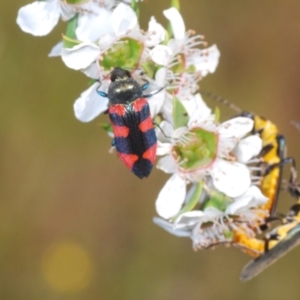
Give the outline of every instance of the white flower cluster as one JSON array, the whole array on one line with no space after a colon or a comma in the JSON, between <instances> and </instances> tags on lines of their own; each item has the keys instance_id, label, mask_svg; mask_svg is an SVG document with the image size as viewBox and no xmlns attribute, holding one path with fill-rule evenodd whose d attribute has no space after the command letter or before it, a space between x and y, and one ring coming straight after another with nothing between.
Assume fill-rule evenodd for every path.
<instances>
[{"instance_id":1,"label":"white flower cluster","mask_svg":"<svg viewBox=\"0 0 300 300\"><path fill-rule=\"evenodd\" d=\"M152 97L149 102L152 119L159 115L163 119L157 132L158 140L157 155L163 156L158 162L157 167L163 171L172 175L162 189L156 201L156 207L159 218L154 218L156 223L175 235L191 237L195 248L207 247L219 242L230 241L235 231L240 230L247 233L248 228L257 228L262 216L255 211L268 200L251 181L251 159L261 152L262 142L259 136L250 134L253 128L253 120L246 117L238 117L220 124L217 114L213 114L197 92L199 80L216 70L220 54L215 44L207 49L203 37L185 29L184 21L178 10L172 7L162 12L170 24L171 32L167 30L152 17L147 32L140 29L136 12L128 1L100 0L45 0L32 3L21 8L18 15L17 22L23 31L38 36L47 35L61 19L67 22L67 29L62 41L53 48L48 56L60 56L67 67L81 71L95 82L74 102L74 110L76 118L83 122L89 122L108 109L108 100L96 93L101 81L101 90L106 94L110 81L109 74L113 68L118 67L129 70L137 81L148 80L152 89L167 87Z\"/></svg>"}]
</instances>

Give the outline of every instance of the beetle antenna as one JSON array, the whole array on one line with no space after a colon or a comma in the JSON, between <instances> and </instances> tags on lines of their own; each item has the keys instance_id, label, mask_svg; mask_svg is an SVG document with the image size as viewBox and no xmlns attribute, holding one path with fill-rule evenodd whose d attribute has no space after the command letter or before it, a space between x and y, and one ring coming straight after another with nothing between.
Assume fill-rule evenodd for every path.
<instances>
[{"instance_id":1,"label":"beetle antenna","mask_svg":"<svg viewBox=\"0 0 300 300\"><path fill-rule=\"evenodd\" d=\"M201 90L201 94L202 94L210 98L227 106L231 109L235 111L236 113L241 114L242 112L242 111L239 107L235 105L227 99L214 93L206 91Z\"/></svg>"}]
</instances>

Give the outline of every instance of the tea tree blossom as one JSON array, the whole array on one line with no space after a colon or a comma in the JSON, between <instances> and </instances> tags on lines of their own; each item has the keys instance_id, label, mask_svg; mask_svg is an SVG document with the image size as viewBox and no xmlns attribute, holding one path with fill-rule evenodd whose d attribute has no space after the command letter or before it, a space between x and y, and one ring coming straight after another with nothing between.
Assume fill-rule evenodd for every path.
<instances>
[{"instance_id":1,"label":"tea tree blossom","mask_svg":"<svg viewBox=\"0 0 300 300\"><path fill-rule=\"evenodd\" d=\"M192 239L194 250L208 248L223 243L233 243L235 233L244 233L251 238L259 231L258 226L263 224L264 220L268 215L267 211L263 211L259 208L268 200L256 186L250 186L248 190L241 196L234 198L226 197L215 190L205 194L202 198L197 199L197 203L203 209L196 209L180 214L172 221L168 221L161 218L155 217L154 222L170 233L180 237L188 237ZM187 203L190 201L191 195L188 195Z\"/></svg>"},{"instance_id":2,"label":"tea tree blossom","mask_svg":"<svg viewBox=\"0 0 300 300\"><path fill-rule=\"evenodd\" d=\"M165 121L160 125L166 135L172 138L167 138L161 133L157 134L159 139L157 154L165 156L158 161L157 167L168 173L174 173L167 183L167 190L173 190L176 186L177 192L175 196L179 201L172 200L172 202L178 209L184 200L184 193L179 193L178 188L185 189L185 184L178 185L179 179L186 183L211 180L214 187L225 194L230 197L237 197L244 193L249 187L251 183L250 171L245 164L245 156L248 160L260 152L262 145L260 138L257 135L251 144L242 142L242 138L253 129L253 120L243 117L238 117L220 124L216 121L214 116L201 98L198 93L190 103L189 110L193 112L186 125L177 128ZM169 201L169 195L162 191L156 202L158 214L166 218L171 217L169 210L173 212L173 209L165 206L165 201ZM238 161L242 155L234 156L233 150L243 153L243 162Z\"/></svg>"},{"instance_id":3,"label":"tea tree blossom","mask_svg":"<svg viewBox=\"0 0 300 300\"><path fill-rule=\"evenodd\" d=\"M60 18L64 21L67 21L71 19L78 13L79 15L78 26L77 30L78 38L82 38L88 32L94 32L97 27L98 27L100 18L100 16L103 22L106 19L110 9L114 6L115 1L109 0L97 2L90 0L77 0L73 1L63 0L48 0L44 1L36 1L21 8L18 13L17 22L21 29L26 32L36 36L43 36L49 34L57 24ZM82 31L83 35L80 34Z\"/></svg>"},{"instance_id":4,"label":"tea tree blossom","mask_svg":"<svg viewBox=\"0 0 300 300\"><path fill-rule=\"evenodd\" d=\"M154 50L154 55L158 61L164 59L164 55L155 50L157 46L164 47L160 43L164 42L166 37L166 30L152 17L149 23L149 27L146 33L140 30L134 11L129 7L121 3L113 10L107 28L113 28L113 31L103 32L97 43L83 42L70 48L63 49L62 54L62 58L68 67L78 70L82 70L86 75L95 79L99 79L103 83L107 80L109 83L108 76L111 66L116 65L131 69L136 69L140 66L145 68L144 79L155 85L157 89L165 85L167 90L154 97L149 103L151 112L153 117L161 111L168 111L170 104L168 104L172 98L170 93L177 89L177 94L186 90L185 95L190 95L195 91L197 87L196 83L199 78L206 75L210 72L214 72L219 58L219 52L215 45L206 50L192 49L199 44L205 45L205 42L197 42L198 36L194 38L189 38L189 33L187 33L187 39L179 40L176 32L177 39L171 39L169 43L173 46L174 56L179 58L181 54L183 56L178 67L174 60L170 67L188 71L180 74L176 73L170 74L170 68L165 66L161 66L153 58L151 54ZM74 103L76 117L80 120L85 122L91 120L99 114L93 114L88 118L85 111L92 111L89 107L90 102L82 96ZM171 19L174 24L182 19L178 11L174 13L175 7L171 11L176 17ZM157 68L154 79L150 74L150 69ZM98 113L104 112L101 108L97 108ZM84 93L89 98L94 98L87 93ZM133 72L133 77L138 74L138 72ZM179 84L178 77L182 77ZM104 84L100 89L108 85ZM168 113L164 113L167 119ZM182 26L181 31L186 29ZM168 84L169 79L172 84ZM83 110L78 110L79 106ZM192 86L192 90L188 89ZM90 105L94 106L94 102Z\"/></svg>"},{"instance_id":5,"label":"tea tree blossom","mask_svg":"<svg viewBox=\"0 0 300 300\"><path fill-rule=\"evenodd\" d=\"M161 25L157 23L153 17L151 19L149 23L149 33L145 34L139 28L136 16L133 10L128 6L120 3L113 11L110 17L109 26L114 30L103 33L97 43L83 42L71 48L65 48L62 52L62 58L66 65L76 70L81 70L88 76L94 79L101 80L101 90L106 92L109 81L109 73L112 66L122 66L127 69L136 68L149 59L147 55L149 48L154 43L162 42L165 36L165 31ZM74 106L76 117L83 122L89 121L96 117L99 113L103 112L101 100L94 90L89 89L89 92L84 93L80 98L76 100ZM89 102L94 96L98 96L98 107L96 107L96 102ZM143 80L154 81L146 75L145 75ZM93 113L93 110L89 106L96 108L97 113ZM87 115L86 111L92 111L91 115ZM160 103L163 103L163 99L161 99ZM140 72L136 72L137 76Z\"/></svg>"},{"instance_id":6,"label":"tea tree blossom","mask_svg":"<svg viewBox=\"0 0 300 300\"><path fill-rule=\"evenodd\" d=\"M109 104L107 98L100 96L106 94L110 83L110 72L117 67L128 70L133 78L142 85L149 81L149 88L143 92L155 94L149 101L151 115L159 127L157 131L158 142L157 155L162 157L158 160L157 168L172 175L160 191L155 204L159 218L154 218L156 223L171 233L180 236L191 237L195 249L209 247L215 244L233 241L236 234L240 231L247 236L254 236L258 232L257 228L267 214L259 208L267 200L252 180L251 161L261 151L262 143L258 135L249 134L253 127L253 121L245 117L237 117L220 123L218 111L212 113L211 109L204 103L199 92L199 81L216 70L219 61L220 53L216 45L208 46L202 35L198 35L192 30L186 30L184 21L176 5L162 12L169 23L168 30L152 16L149 21L147 31L142 30L139 25L137 0L116 1L112 0L46 0L34 2L23 7L19 10L17 22L22 30L36 36L43 36L51 32L61 18L67 25L63 39L51 49L50 56L60 56L67 67L85 74L90 79L90 85L78 98L74 104L75 117L82 122L90 122L107 110ZM109 124L104 124L103 127L112 138L112 132Z\"/></svg>"},{"instance_id":7,"label":"tea tree blossom","mask_svg":"<svg viewBox=\"0 0 300 300\"><path fill-rule=\"evenodd\" d=\"M174 235L191 237L194 248L206 248L220 243L233 242L236 234L242 233L249 237L253 237L259 230L259 225L263 224L269 213L259 208L268 200L255 185L251 184L251 167L246 164L259 154L262 148L262 141L258 135L247 135L253 130L253 121L248 118L240 117L232 119L220 124L198 94L189 105L190 116L184 120L182 116L188 115L186 108L178 104L176 99L173 104L173 125L165 121L161 125L164 134L158 133L159 140L157 153L165 156L158 161L157 167L164 171L173 174L162 189L156 201L156 211L161 218L155 218L154 222ZM187 193L188 185L193 184Z\"/></svg>"}]
</instances>

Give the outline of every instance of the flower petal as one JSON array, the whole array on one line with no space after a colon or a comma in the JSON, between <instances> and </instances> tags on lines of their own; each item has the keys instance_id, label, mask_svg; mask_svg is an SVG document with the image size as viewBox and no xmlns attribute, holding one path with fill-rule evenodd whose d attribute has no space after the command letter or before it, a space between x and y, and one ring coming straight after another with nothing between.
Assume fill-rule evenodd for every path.
<instances>
[{"instance_id":1,"label":"flower petal","mask_svg":"<svg viewBox=\"0 0 300 300\"><path fill-rule=\"evenodd\" d=\"M164 88L162 91L158 93L151 97L151 100L147 103L149 103L150 111L152 118L156 116L161 110L165 102L166 92ZM166 68L162 67L156 72L155 77L155 83L157 87L155 91L154 89L153 92L154 92L160 88L165 86L166 80L166 72L167 72Z\"/></svg>"},{"instance_id":2,"label":"flower petal","mask_svg":"<svg viewBox=\"0 0 300 300\"><path fill-rule=\"evenodd\" d=\"M176 170L176 165L173 158L172 159L171 155L166 155L158 160L156 167L161 170L165 172L166 173L175 173L177 169ZM159 150L162 151L162 149Z\"/></svg>"},{"instance_id":3,"label":"flower petal","mask_svg":"<svg viewBox=\"0 0 300 300\"><path fill-rule=\"evenodd\" d=\"M244 193L249 187L251 183L250 173L248 168L244 165L239 163L233 162L229 162L222 159L217 158L210 172L214 185L219 191L224 192L227 196L232 197L237 197Z\"/></svg>"},{"instance_id":4,"label":"flower petal","mask_svg":"<svg viewBox=\"0 0 300 300\"><path fill-rule=\"evenodd\" d=\"M218 209L214 207L207 207L204 211L206 215L206 220L207 220L206 222L210 221L214 221L221 218L223 215L224 217L224 213Z\"/></svg>"},{"instance_id":5,"label":"flower petal","mask_svg":"<svg viewBox=\"0 0 300 300\"><path fill-rule=\"evenodd\" d=\"M118 36L125 35L137 25L137 17L135 13L129 6L122 3L120 3L115 9L112 14L111 17L111 23L114 29L115 34Z\"/></svg>"},{"instance_id":6,"label":"flower petal","mask_svg":"<svg viewBox=\"0 0 300 300\"><path fill-rule=\"evenodd\" d=\"M236 117L221 124L220 128L219 129L219 134L221 134L224 138L228 138L234 137L237 139L239 139L243 137L252 130L254 123L252 119L244 117Z\"/></svg>"},{"instance_id":7,"label":"flower petal","mask_svg":"<svg viewBox=\"0 0 300 300\"><path fill-rule=\"evenodd\" d=\"M151 117L154 118L160 111L164 102L165 95L165 91L163 90L159 92L152 96L151 95L151 100L147 103L149 103L150 113ZM155 93L155 91L152 92Z\"/></svg>"},{"instance_id":8,"label":"flower petal","mask_svg":"<svg viewBox=\"0 0 300 300\"><path fill-rule=\"evenodd\" d=\"M156 45L150 52L150 56L153 61L158 64L164 66L168 65L171 59L173 54L172 50L168 47L164 45Z\"/></svg>"},{"instance_id":9,"label":"flower petal","mask_svg":"<svg viewBox=\"0 0 300 300\"><path fill-rule=\"evenodd\" d=\"M190 237L191 235L191 233L189 229L183 229L185 228L179 229L175 229L172 223L169 222L163 219L156 217L154 217L153 220L153 222L157 225L161 227L171 234L172 234L179 237Z\"/></svg>"},{"instance_id":10,"label":"flower petal","mask_svg":"<svg viewBox=\"0 0 300 300\"><path fill-rule=\"evenodd\" d=\"M161 156L169 154L171 152L172 146L170 143L163 143L158 140L157 143L157 149L156 154L157 156ZM174 170L174 168L171 169ZM161 163L163 163L162 161ZM161 165L160 166L161 168Z\"/></svg>"},{"instance_id":11,"label":"flower petal","mask_svg":"<svg viewBox=\"0 0 300 300\"><path fill-rule=\"evenodd\" d=\"M64 21L66 21L74 17L76 12L76 4L74 5L67 3L69 1L53 0L45 0L47 1L51 1L59 3L60 7L61 19ZM88 10L84 7L86 6L83 2L85 1L79 1L77 0L77 4L81 6L79 7L83 10L81 11L86 11ZM70 0L69 2L71 2Z\"/></svg>"},{"instance_id":12,"label":"flower petal","mask_svg":"<svg viewBox=\"0 0 300 300\"><path fill-rule=\"evenodd\" d=\"M248 162L251 158L259 154L262 148L262 142L261 138L257 135L251 135L241 140L238 144L233 150L232 152L236 157L238 161L244 163Z\"/></svg>"},{"instance_id":13,"label":"flower petal","mask_svg":"<svg viewBox=\"0 0 300 300\"><path fill-rule=\"evenodd\" d=\"M191 55L187 56L187 65L190 66L194 66L198 72L201 72L201 76L203 77L207 75L208 73L212 73L215 72L216 68L218 65L220 54L220 52L215 44L212 46L206 49L194 49Z\"/></svg>"},{"instance_id":14,"label":"flower petal","mask_svg":"<svg viewBox=\"0 0 300 300\"><path fill-rule=\"evenodd\" d=\"M110 16L111 18L111 12L104 8L102 8L95 4L96 8L93 7L93 13L80 15L78 19L78 25L76 28L76 34L77 38L81 41L88 42L94 42L98 40L103 35L109 33L115 33L112 26Z\"/></svg>"},{"instance_id":15,"label":"flower petal","mask_svg":"<svg viewBox=\"0 0 300 300\"><path fill-rule=\"evenodd\" d=\"M180 178L177 174L173 174L170 178L166 183L160 192L156 201L156 208L158 215L164 218L167 219L177 214L180 210L183 203L185 199L186 191L186 185L185 181Z\"/></svg>"},{"instance_id":16,"label":"flower petal","mask_svg":"<svg viewBox=\"0 0 300 300\"><path fill-rule=\"evenodd\" d=\"M157 22L153 16L152 16L149 22L148 28L148 32L149 36L145 42L146 46L148 47L152 47L158 44L163 41L164 41L166 33L166 32L162 25Z\"/></svg>"},{"instance_id":17,"label":"flower petal","mask_svg":"<svg viewBox=\"0 0 300 300\"><path fill-rule=\"evenodd\" d=\"M164 120L159 125L159 129L158 126L156 130L157 134L157 137L160 142L165 143L170 143L170 138L168 137L172 137L174 130L173 131L173 126L168 122Z\"/></svg>"},{"instance_id":18,"label":"flower petal","mask_svg":"<svg viewBox=\"0 0 300 300\"><path fill-rule=\"evenodd\" d=\"M219 126L218 131L220 137L219 142L218 152L218 156L224 158L228 157L228 153L234 149L242 137L252 130L253 126L253 120L250 119L245 117L238 117L233 119L232 119L223 123Z\"/></svg>"},{"instance_id":19,"label":"flower petal","mask_svg":"<svg viewBox=\"0 0 300 300\"><path fill-rule=\"evenodd\" d=\"M202 223L207 221L207 219L206 215L203 211L197 210L193 210L195 211L191 211L181 214L174 222L175 228L179 228L183 227L196 225L198 223Z\"/></svg>"},{"instance_id":20,"label":"flower petal","mask_svg":"<svg viewBox=\"0 0 300 300\"><path fill-rule=\"evenodd\" d=\"M185 36L185 25L182 17L178 10L175 8L173 7L163 11L163 13L165 16L170 22L175 39L183 39Z\"/></svg>"},{"instance_id":21,"label":"flower petal","mask_svg":"<svg viewBox=\"0 0 300 300\"><path fill-rule=\"evenodd\" d=\"M108 101L108 99L101 96L97 94L96 90L97 90L99 86L99 82L96 82L85 91L83 92L79 98L75 101L74 105L74 109L75 115L77 119L83 122L88 122L92 120L107 109ZM101 86L102 88L103 83L103 81Z\"/></svg>"},{"instance_id":22,"label":"flower petal","mask_svg":"<svg viewBox=\"0 0 300 300\"><path fill-rule=\"evenodd\" d=\"M42 36L46 35L52 31L52 30L58 22L60 15L59 1L49 1L45 2L37 1L22 7L19 11L17 19L17 23L23 31L31 34L35 36Z\"/></svg>"},{"instance_id":23,"label":"flower petal","mask_svg":"<svg viewBox=\"0 0 300 300\"><path fill-rule=\"evenodd\" d=\"M268 198L263 195L258 187L254 186L250 186L248 190L243 194L235 199L234 203L233 203L227 208L225 213L228 214L238 214L240 210L241 211L245 210L246 209L255 208L264 204L265 204L268 199Z\"/></svg>"},{"instance_id":24,"label":"flower petal","mask_svg":"<svg viewBox=\"0 0 300 300\"><path fill-rule=\"evenodd\" d=\"M56 57L61 56L61 52L63 47L63 43L62 41L58 43L53 47L48 55L48 57Z\"/></svg>"},{"instance_id":25,"label":"flower petal","mask_svg":"<svg viewBox=\"0 0 300 300\"><path fill-rule=\"evenodd\" d=\"M98 61L92 63L86 68L81 70L85 75L93 79L100 80L98 79L104 78L106 74L105 72L101 72L101 70L99 66Z\"/></svg>"},{"instance_id":26,"label":"flower petal","mask_svg":"<svg viewBox=\"0 0 300 300\"><path fill-rule=\"evenodd\" d=\"M250 188L246 191L245 195L249 195L249 194L253 196L252 200L252 204L251 202L250 207L256 207L260 206L264 204L268 201L268 198L262 194L261 190L256 186L250 186Z\"/></svg>"},{"instance_id":27,"label":"flower petal","mask_svg":"<svg viewBox=\"0 0 300 300\"><path fill-rule=\"evenodd\" d=\"M92 43L82 43L72 48L63 48L61 56L62 56L62 59L67 66L68 67L77 70L84 69L86 68L97 59L100 53L99 47L96 45Z\"/></svg>"},{"instance_id":28,"label":"flower petal","mask_svg":"<svg viewBox=\"0 0 300 300\"><path fill-rule=\"evenodd\" d=\"M198 124L208 118L208 117L211 113L211 110L206 104L199 93L197 93L197 94L187 101L182 101L186 108L189 114L190 118L188 124L189 127Z\"/></svg>"}]
</instances>

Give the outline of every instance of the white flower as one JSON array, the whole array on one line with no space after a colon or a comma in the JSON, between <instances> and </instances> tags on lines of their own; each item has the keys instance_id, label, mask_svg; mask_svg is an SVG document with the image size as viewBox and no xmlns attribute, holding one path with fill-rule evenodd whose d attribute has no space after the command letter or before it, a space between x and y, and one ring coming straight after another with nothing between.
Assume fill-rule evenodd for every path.
<instances>
[{"instance_id":1,"label":"white flower","mask_svg":"<svg viewBox=\"0 0 300 300\"><path fill-rule=\"evenodd\" d=\"M260 138L256 136L257 144L255 147L248 143L243 142L239 148L238 146L240 141L253 127L253 120L243 117L238 117L225 122L222 124L215 123L214 117L199 95L193 101L186 105L188 111L194 110L189 120L188 127L183 127L173 130L172 125L164 121L160 125L165 134L173 139L168 139L161 133L157 129L158 135L158 144L157 155L166 155L158 161L157 167L167 173L176 173L187 182L197 182L201 180L212 181L214 188L230 197L237 197L244 193L249 187L251 183L250 172L249 168L245 164L245 158L249 159L256 155L262 147ZM160 207L164 207L164 211L158 211L159 215L165 218L175 215L180 210L180 206L184 201L183 193L177 192L173 203L165 192L164 197L159 197ZM172 191L172 186L178 190L177 184L173 184L172 176L166 184ZM232 152L234 150L240 153L238 158L242 157L243 163L239 162ZM182 190L186 188L185 185L181 185Z\"/></svg>"},{"instance_id":2,"label":"white flower","mask_svg":"<svg viewBox=\"0 0 300 300\"><path fill-rule=\"evenodd\" d=\"M194 32L190 31L186 32L183 20L180 14L176 8L171 8L164 11L165 16L169 19L174 36L174 38L169 41L167 45L157 45L150 51L150 55L153 61L159 65L166 67L168 70L165 80L171 82L169 89L172 94L176 94L177 97L187 98L194 93L198 88L197 83L200 79L208 74L214 72L218 64L220 53L215 44L208 49L198 49L194 46L202 45L206 46L206 42L203 41L203 37L199 35L194 35ZM176 69L182 71L178 72L175 72Z\"/></svg>"},{"instance_id":3,"label":"white flower","mask_svg":"<svg viewBox=\"0 0 300 300\"><path fill-rule=\"evenodd\" d=\"M95 42L104 34L113 32L113 29L111 25L110 20L112 12L106 8L96 3L98 2L91 1L88 8L89 13L84 13L79 16L78 20L78 24L75 31L77 39L81 41L88 42Z\"/></svg>"},{"instance_id":4,"label":"white flower","mask_svg":"<svg viewBox=\"0 0 300 300\"><path fill-rule=\"evenodd\" d=\"M48 53L48 57L57 57L61 55L61 52L63 48L63 42L61 41L59 42L53 47L52 48L49 54Z\"/></svg>"},{"instance_id":5,"label":"white flower","mask_svg":"<svg viewBox=\"0 0 300 300\"><path fill-rule=\"evenodd\" d=\"M153 222L167 231L172 234L179 237L191 237L191 232L190 228L181 228L183 229L174 228L173 224L163 219L157 217L153 217Z\"/></svg>"},{"instance_id":6,"label":"white flower","mask_svg":"<svg viewBox=\"0 0 300 300\"><path fill-rule=\"evenodd\" d=\"M31 34L36 36L40 36L47 35L55 26L57 24L61 14L62 14L61 5L61 1L57 0L58 1L37 1L22 7L18 12L17 23L23 31ZM75 14L75 13L65 16L66 20L72 18Z\"/></svg>"},{"instance_id":7,"label":"white flower","mask_svg":"<svg viewBox=\"0 0 300 300\"><path fill-rule=\"evenodd\" d=\"M228 203L227 207L223 212L217 208L210 206L202 210L193 210L180 214L172 223L159 218L155 218L154 222L172 234L179 236L191 237L195 249L203 248L207 248L214 245L225 242L234 242L233 235L237 232L244 232L250 236L254 234L254 230L261 224L263 223L263 212L258 208L266 203L267 199L256 186L251 186L243 195L231 199L232 201Z\"/></svg>"},{"instance_id":8,"label":"white flower","mask_svg":"<svg viewBox=\"0 0 300 300\"><path fill-rule=\"evenodd\" d=\"M148 53L147 47L153 46L165 39L165 29L152 18L149 23L149 32L146 34L140 31L135 12L127 5L120 3L113 11L108 18L103 20L103 24L97 26L101 29L98 43L92 43L88 41L79 44L71 48L63 48L61 54L63 60L67 66L76 70L81 70L88 76L94 79L101 81L101 90L105 92L110 82L109 75L111 69L102 67L107 63L105 60L108 55L110 62L114 59L122 64L122 59L124 60L123 64L132 64L137 70L142 62L148 59L147 53ZM89 101L98 97L93 88L90 88L84 92L74 105L76 117L81 121L85 122L93 119L105 110L103 106L103 101ZM163 93L158 93L153 98L150 106L151 114L156 116L164 102ZM126 51L135 51L136 57L127 58ZM143 80L148 80L151 84L156 82L144 75ZM132 43L136 43L136 46L127 46L129 38ZM123 45L125 47L136 47L139 49L122 49ZM156 84L157 89L163 87ZM134 71L132 77L137 76ZM55 56L56 51L52 51Z\"/></svg>"},{"instance_id":9,"label":"white flower","mask_svg":"<svg viewBox=\"0 0 300 300\"><path fill-rule=\"evenodd\" d=\"M238 144L232 151L232 152L240 163L245 163L249 162L251 158L257 156L260 152L262 148L262 139L257 135L249 135L241 140Z\"/></svg>"},{"instance_id":10,"label":"white flower","mask_svg":"<svg viewBox=\"0 0 300 300\"><path fill-rule=\"evenodd\" d=\"M45 1L36 1L30 4L24 6L18 11L17 23L23 31L36 36L44 36L51 32L58 22L61 17L63 21L67 21L74 17L76 13L80 13L78 19L78 25L76 31L78 39L83 40L88 37L93 40L94 36L96 40L100 30L98 26L107 19L109 12L108 10L114 5L114 0L106 1L102 1L101 5L93 1L87 0L79 1L75 4L70 4L61 0L47 0Z\"/></svg>"},{"instance_id":11,"label":"white flower","mask_svg":"<svg viewBox=\"0 0 300 300\"><path fill-rule=\"evenodd\" d=\"M162 68L161 68L156 72L154 81L149 79L151 78L146 78L150 83L149 89L149 93L147 90L147 94L151 93L155 94L149 98L148 97L148 102L150 109L150 113L153 119L159 112L160 112L163 105L164 105L167 94L165 87L162 83L162 79L160 78L165 77L165 75L166 69ZM160 89L163 88L162 92L156 93L156 91Z\"/></svg>"},{"instance_id":12,"label":"white flower","mask_svg":"<svg viewBox=\"0 0 300 300\"><path fill-rule=\"evenodd\" d=\"M153 16L152 16L149 22L148 31L148 37L145 42L147 47L152 47L159 44L160 42L164 41L166 35L166 31L161 24L158 23Z\"/></svg>"},{"instance_id":13,"label":"white flower","mask_svg":"<svg viewBox=\"0 0 300 300\"><path fill-rule=\"evenodd\" d=\"M103 55L107 54L107 52L117 46L118 43L123 43L125 47L125 43L119 40L125 37L135 39L141 43L143 43L146 38L140 31L135 12L127 5L120 3L113 11L110 15L105 18L100 20L102 23L97 26L102 29L99 32L98 42L94 43L89 41L85 41L72 48L64 48L62 52L62 58L65 64L70 68L77 70L81 70L87 68L97 60L100 66L103 59Z\"/></svg>"},{"instance_id":14,"label":"white flower","mask_svg":"<svg viewBox=\"0 0 300 300\"><path fill-rule=\"evenodd\" d=\"M156 209L159 215L166 219L170 218L179 212L185 198L186 194L186 185L185 181L180 178L177 174L173 174L160 192L156 201Z\"/></svg>"},{"instance_id":15,"label":"white flower","mask_svg":"<svg viewBox=\"0 0 300 300\"><path fill-rule=\"evenodd\" d=\"M108 99L100 96L96 92L99 86L99 85L98 81L92 85L85 91L83 92L79 98L75 101L74 106L74 110L76 118L83 122L88 122L92 120L101 113L107 110L108 104ZM106 81L103 85L105 85Z\"/></svg>"},{"instance_id":16,"label":"white flower","mask_svg":"<svg viewBox=\"0 0 300 300\"><path fill-rule=\"evenodd\" d=\"M172 123L173 98L175 95L178 99L186 104L193 102L194 94L199 89L198 81L208 74L214 72L218 64L220 53L215 45L205 49L198 49L194 46L202 45L206 45L202 36L196 35L191 31L186 32L183 20L178 10L173 7L163 12L169 20L173 31L174 38L170 39L167 45L161 44L156 45L149 53L152 60L161 67L156 73L156 82L158 86L166 86L166 91L163 103L156 112L161 112L163 116L168 122Z\"/></svg>"}]
</instances>

